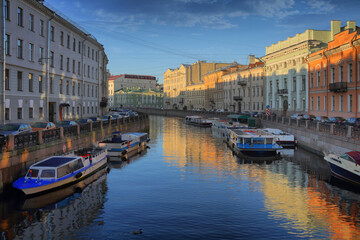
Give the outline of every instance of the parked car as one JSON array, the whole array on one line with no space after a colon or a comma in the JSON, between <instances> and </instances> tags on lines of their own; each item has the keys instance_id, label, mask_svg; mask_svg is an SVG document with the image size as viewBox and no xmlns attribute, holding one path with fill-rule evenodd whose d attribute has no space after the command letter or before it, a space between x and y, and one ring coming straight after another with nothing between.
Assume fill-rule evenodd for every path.
<instances>
[{"instance_id":1,"label":"parked car","mask_svg":"<svg viewBox=\"0 0 360 240\"><path fill-rule=\"evenodd\" d=\"M330 117L326 122L326 123L331 124L336 124L340 125L344 123L346 120L345 118L341 117Z\"/></svg>"},{"instance_id":2,"label":"parked car","mask_svg":"<svg viewBox=\"0 0 360 240\"><path fill-rule=\"evenodd\" d=\"M32 132L32 129L30 125L29 124L17 123L10 123L2 126L1 125L0 132L0 136L5 137L9 135L15 135L28 133Z\"/></svg>"},{"instance_id":3,"label":"parked car","mask_svg":"<svg viewBox=\"0 0 360 240\"><path fill-rule=\"evenodd\" d=\"M254 117L258 115L258 112L250 112L250 116Z\"/></svg>"},{"instance_id":4,"label":"parked car","mask_svg":"<svg viewBox=\"0 0 360 240\"><path fill-rule=\"evenodd\" d=\"M128 112L120 112L119 114L124 118L129 118L130 116Z\"/></svg>"},{"instance_id":5,"label":"parked car","mask_svg":"<svg viewBox=\"0 0 360 240\"><path fill-rule=\"evenodd\" d=\"M315 118L314 121L323 123L327 121L328 119L328 117L324 116L319 116Z\"/></svg>"},{"instance_id":6,"label":"parked car","mask_svg":"<svg viewBox=\"0 0 360 240\"><path fill-rule=\"evenodd\" d=\"M112 115L105 115L101 117L101 120L104 121L112 120L113 119Z\"/></svg>"},{"instance_id":7,"label":"parked car","mask_svg":"<svg viewBox=\"0 0 360 240\"><path fill-rule=\"evenodd\" d=\"M119 114L118 113L110 115L112 116L112 119L120 119L123 117Z\"/></svg>"},{"instance_id":8,"label":"parked car","mask_svg":"<svg viewBox=\"0 0 360 240\"><path fill-rule=\"evenodd\" d=\"M88 118L90 119L94 122L98 122L102 120L101 119L100 117L91 117L93 118Z\"/></svg>"},{"instance_id":9,"label":"parked car","mask_svg":"<svg viewBox=\"0 0 360 240\"><path fill-rule=\"evenodd\" d=\"M86 119L79 119L75 121L79 124L81 124L93 122L90 118Z\"/></svg>"},{"instance_id":10,"label":"parked car","mask_svg":"<svg viewBox=\"0 0 360 240\"><path fill-rule=\"evenodd\" d=\"M66 127L78 125L75 121L74 121L64 120L66 121L62 121L55 123L56 127Z\"/></svg>"},{"instance_id":11,"label":"parked car","mask_svg":"<svg viewBox=\"0 0 360 240\"><path fill-rule=\"evenodd\" d=\"M315 118L315 116L314 115L310 115L306 114L304 115L303 115L302 119L307 120L314 120Z\"/></svg>"},{"instance_id":12,"label":"parked car","mask_svg":"<svg viewBox=\"0 0 360 240\"><path fill-rule=\"evenodd\" d=\"M349 118L345 120L343 124L349 126L356 126L356 127L360 126L360 118L359 118L351 117L353 118Z\"/></svg>"},{"instance_id":13,"label":"parked car","mask_svg":"<svg viewBox=\"0 0 360 240\"><path fill-rule=\"evenodd\" d=\"M291 116L289 117L292 119L302 119L304 115L305 114L298 114L296 113Z\"/></svg>"},{"instance_id":14,"label":"parked car","mask_svg":"<svg viewBox=\"0 0 360 240\"><path fill-rule=\"evenodd\" d=\"M33 132L47 130L51 129L55 129L56 127L54 123L50 122L36 122L31 125L32 129Z\"/></svg>"}]
</instances>

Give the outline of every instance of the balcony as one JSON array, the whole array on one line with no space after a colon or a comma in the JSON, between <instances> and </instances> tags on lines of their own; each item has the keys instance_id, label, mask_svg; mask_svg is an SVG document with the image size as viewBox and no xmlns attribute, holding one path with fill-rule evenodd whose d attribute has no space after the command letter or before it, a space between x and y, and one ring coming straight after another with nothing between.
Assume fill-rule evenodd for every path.
<instances>
[{"instance_id":1,"label":"balcony","mask_svg":"<svg viewBox=\"0 0 360 240\"><path fill-rule=\"evenodd\" d=\"M278 89L277 92L279 95L287 95L288 93L288 89Z\"/></svg>"},{"instance_id":2,"label":"balcony","mask_svg":"<svg viewBox=\"0 0 360 240\"><path fill-rule=\"evenodd\" d=\"M234 96L233 99L235 101L242 101L242 97L240 96Z\"/></svg>"},{"instance_id":3,"label":"balcony","mask_svg":"<svg viewBox=\"0 0 360 240\"><path fill-rule=\"evenodd\" d=\"M247 81L245 80L239 80L238 83L238 85L242 86L246 86L247 85Z\"/></svg>"},{"instance_id":4,"label":"balcony","mask_svg":"<svg viewBox=\"0 0 360 240\"><path fill-rule=\"evenodd\" d=\"M347 82L338 82L334 83L331 83L329 84L329 88L330 92L338 93L339 92L346 92L347 90Z\"/></svg>"}]
</instances>

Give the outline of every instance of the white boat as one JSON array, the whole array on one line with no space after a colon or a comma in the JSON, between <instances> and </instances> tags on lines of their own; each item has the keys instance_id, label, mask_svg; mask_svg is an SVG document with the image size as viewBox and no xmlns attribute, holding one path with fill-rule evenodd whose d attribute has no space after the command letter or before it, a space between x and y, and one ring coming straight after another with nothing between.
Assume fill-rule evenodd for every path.
<instances>
[{"instance_id":1,"label":"white boat","mask_svg":"<svg viewBox=\"0 0 360 240\"><path fill-rule=\"evenodd\" d=\"M213 121L212 124L212 130L216 135L221 137L225 139L229 134L229 130L234 129L245 129L248 127L244 124L242 124L238 122L235 122L223 120L219 120L217 121Z\"/></svg>"},{"instance_id":2,"label":"white boat","mask_svg":"<svg viewBox=\"0 0 360 240\"><path fill-rule=\"evenodd\" d=\"M272 159L277 157L277 151L283 148L276 143L276 136L262 130L258 129L231 129L228 136L226 141L232 150L237 154L239 154L244 157L258 158L260 162L266 158Z\"/></svg>"},{"instance_id":3,"label":"white boat","mask_svg":"<svg viewBox=\"0 0 360 240\"><path fill-rule=\"evenodd\" d=\"M280 145L284 147L295 147L297 143L297 142L295 139L294 135L290 134L279 129L267 128L263 129L263 130L271 134L276 136L277 140L275 141Z\"/></svg>"},{"instance_id":4,"label":"white boat","mask_svg":"<svg viewBox=\"0 0 360 240\"><path fill-rule=\"evenodd\" d=\"M147 148L147 142L150 140L147 133L129 132L131 133L122 133L119 131L117 132L113 132L113 135L111 139L107 139L99 142L97 146L107 148L110 161L120 161L128 159L132 156L139 153L143 151Z\"/></svg>"},{"instance_id":5,"label":"white boat","mask_svg":"<svg viewBox=\"0 0 360 240\"><path fill-rule=\"evenodd\" d=\"M349 151L351 152L347 152L342 155L331 154L327 154L324 158L329 164L331 169L331 173L336 177L353 183L360 184L360 152L358 151Z\"/></svg>"},{"instance_id":6,"label":"white boat","mask_svg":"<svg viewBox=\"0 0 360 240\"><path fill-rule=\"evenodd\" d=\"M27 195L35 195L47 192L54 191L78 182L92 175L101 169L105 168L107 164L107 150L103 148L85 148L70 153L63 156L53 156L40 161L30 166L29 170L25 176L20 178L13 183L13 187L20 190Z\"/></svg>"},{"instance_id":7,"label":"white boat","mask_svg":"<svg viewBox=\"0 0 360 240\"><path fill-rule=\"evenodd\" d=\"M186 124L188 124L201 127L210 127L212 126L212 122L200 116L186 116L185 119Z\"/></svg>"}]
</instances>

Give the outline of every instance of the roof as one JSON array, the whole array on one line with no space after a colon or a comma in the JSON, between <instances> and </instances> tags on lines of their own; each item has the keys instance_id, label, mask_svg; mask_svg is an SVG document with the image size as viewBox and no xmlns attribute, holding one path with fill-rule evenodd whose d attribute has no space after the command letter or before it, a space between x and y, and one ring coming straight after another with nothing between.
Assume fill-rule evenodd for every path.
<instances>
[{"instance_id":1,"label":"roof","mask_svg":"<svg viewBox=\"0 0 360 240\"><path fill-rule=\"evenodd\" d=\"M247 119L251 117L247 115L243 115L231 114L233 115L229 115L226 117L233 119Z\"/></svg>"},{"instance_id":2,"label":"roof","mask_svg":"<svg viewBox=\"0 0 360 240\"><path fill-rule=\"evenodd\" d=\"M32 166L37 167L58 167L62 165L72 161L78 158L79 157L66 157L54 156L49 158L34 165Z\"/></svg>"}]
</instances>

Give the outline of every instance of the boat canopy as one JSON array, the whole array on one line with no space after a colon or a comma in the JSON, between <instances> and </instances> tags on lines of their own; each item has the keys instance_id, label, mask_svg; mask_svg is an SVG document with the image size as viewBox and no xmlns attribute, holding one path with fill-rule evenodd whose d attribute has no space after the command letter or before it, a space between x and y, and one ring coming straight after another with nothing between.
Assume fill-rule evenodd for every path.
<instances>
[{"instance_id":1,"label":"boat canopy","mask_svg":"<svg viewBox=\"0 0 360 240\"><path fill-rule=\"evenodd\" d=\"M233 119L239 120L240 119L247 119L251 117L247 115L243 115L231 114L232 115L228 115L227 117Z\"/></svg>"},{"instance_id":2,"label":"boat canopy","mask_svg":"<svg viewBox=\"0 0 360 240\"><path fill-rule=\"evenodd\" d=\"M345 153L352 158L356 163L357 164L359 164L360 166L360 152L358 151L353 151Z\"/></svg>"}]
</instances>

